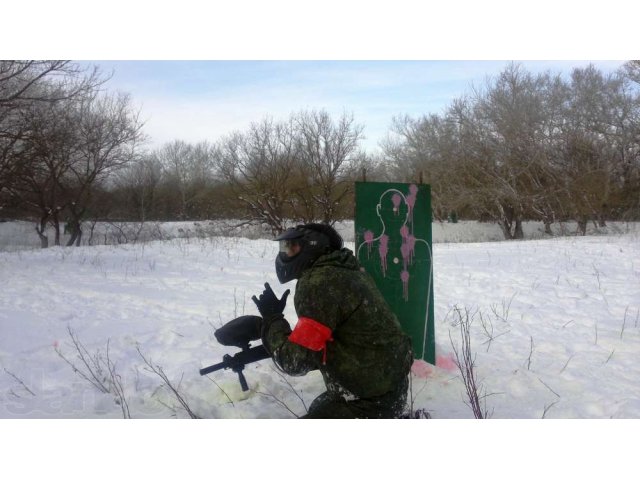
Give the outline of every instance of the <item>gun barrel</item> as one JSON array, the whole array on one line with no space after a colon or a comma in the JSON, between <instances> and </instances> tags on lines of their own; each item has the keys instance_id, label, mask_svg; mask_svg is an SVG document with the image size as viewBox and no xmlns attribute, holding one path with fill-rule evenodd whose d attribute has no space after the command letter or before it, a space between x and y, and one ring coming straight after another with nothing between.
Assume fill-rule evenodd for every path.
<instances>
[{"instance_id":1,"label":"gun barrel","mask_svg":"<svg viewBox=\"0 0 640 480\"><path fill-rule=\"evenodd\" d=\"M227 368L235 369L242 368L247 364L271 357L267 351L262 345L259 345L242 351L235 354L233 357L227 354L223 356L223 362L200 369L200 375L204 375L219 370Z\"/></svg>"},{"instance_id":2,"label":"gun barrel","mask_svg":"<svg viewBox=\"0 0 640 480\"><path fill-rule=\"evenodd\" d=\"M199 370L199 372L201 376L206 375L212 372L222 369L226 367L226 362L222 362L217 364L209 366Z\"/></svg>"}]
</instances>

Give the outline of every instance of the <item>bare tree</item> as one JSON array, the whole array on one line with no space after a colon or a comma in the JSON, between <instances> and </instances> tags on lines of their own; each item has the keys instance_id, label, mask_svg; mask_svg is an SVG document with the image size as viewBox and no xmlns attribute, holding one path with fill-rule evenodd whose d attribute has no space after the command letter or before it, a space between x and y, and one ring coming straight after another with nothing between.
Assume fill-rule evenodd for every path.
<instances>
[{"instance_id":1,"label":"bare tree","mask_svg":"<svg viewBox=\"0 0 640 480\"><path fill-rule=\"evenodd\" d=\"M96 89L107 80L95 66L90 72L68 61L55 60L49 61L36 61L0 60L0 201L13 179L22 157L14 153L25 133L20 117L25 109L35 104L49 104L73 98Z\"/></svg>"},{"instance_id":2,"label":"bare tree","mask_svg":"<svg viewBox=\"0 0 640 480\"><path fill-rule=\"evenodd\" d=\"M40 214L36 228L43 248L48 246L47 225L53 225L55 232L55 244L60 245L60 223L62 214L66 214L68 223L71 227L71 237L68 245L80 242L82 221L90 206L95 188L110 173L123 166L134 158L136 145L142 136L137 114L131 110L129 97L125 95L97 95L93 93L51 103L34 103L20 114L25 133L15 153L20 159L20 167L11 188L12 194L21 200L25 206Z\"/></svg>"},{"instance_id":3,"label":"bare tree","mask_svg":"<svg viewBox=\"0 0 640 480\"><path fill-rule=\"evenodd\" d=\"M52 103L34 103L20 112L20 120L23 137L17 145L12 154L16 161L12 181L6 186L12 196L21 202L24 210L36 213L39 219L36 225L36 231L41 241L41 247L46 248L50 243L46 232L49 224L54 225L56 234L55 244L60 245L60 231L59 226L60 216L66 202L61 186L64 178L68 171L78 145L75 135L77 124L76 110L71 105L75 100L63 100Z\"/></svg>"},{"instance_id":4,"label":"bare tree","mask_svg":"<svg viewBox=\"0 0 640 480\"><path fill-rule=\"evenodd\" d=\"M327 224L332 224L338 219L340 206L345 198L352 192L353 178L358 172L359 143L362 138L363 127L355 123L353 115L344 114L335 122L326 111L303 111L294 116L297 166L299 170L298 185L294 186L295 198L304 206L307 219L314 217Z\"/></svg>"},{"instance_id":5,"label":"bare tree","mask_svg":"<svg viewBox=\"0 0 640 480\"><path fill-rule=\"evenodd\" d=\"M204 142L193 145L180 140L177 140L166 144L154 152L154 158L162 165L165 183L170 186L170 190L174 190L178 194L177 203L180 207L176 213L179 219L184 220L191 217L191 213L194 209L194 203L202 186L212 179L213 155L213 149L208 143Z\"/></svg>"},{"instance_id":6,"label":"bare tree","mask_svg":"<svg viewBox=\"0 0 640 480\"><path fill-rule=\"evenodd\" d=\"M523 238L522 222L526 215L528 206L534 203L532 196L536 193L532 190L531 180L545 171L541 168L545 163L545 150L541 149L548 131L546 127L547 114L544 98L544 88L548 78L543 75L532 76L517 64L510 64L495 80L488 83L485 94L476 98L476 126L483 130L479 140L483 142L488 154L488 162L485 161L481 170L475 169L473 173L491 187L493 196L494 216L503 231L505 238Z\"/></svg>"},{"instance_id":7,"label":"bare tree","mask_svg":"<svg viewBox=\"0 0 640 480\"><path fill-rule=\"evenodd\" d=\"M632 83L637 64L630 62L620 71L606 76L592 67L574 70L569 81L549 72L533 75L518 64L511 64L496 78L489 78L481 87L473 87L469 93L453 101L443 115L428 115L417 119L395 117L390 137L383 145L390 172L394 179L408 181L425 171L424 180L432 184L434 215L441 220L448 211L455 210L473 218L498 222L506 239L523 238L522 223L524 219L539 219L544 223L546 233L551 234L551 224L558 220L576 219L583 234L589 219L604 227L606 218L636 218L640 209L640 113L638 88Z\"/></svg>"},{"instance_id":8,"label":"bare tree","mask_svg":"<svg viewBox=\"0 0 640 480\"><path fill-rule=\"evenodd\" d=\"M623 65L623 74L627 76L630 80L640 85L640 60L630 60Z\"/></svg>"},{"instance_id":9,"label":"bare tree","mask_svg":"<svg viewBox=\"0 0 640 480\"><path fill-rule=\"evenodd\" d=\"M240 204L244 222L267 224L274 233L283 231L288 217L287 206L289 197L288 186L293 175L295 163L294 134L292 122L276 122L268 118L261 122L252 124L246 133L237 132L221 140L217 145L215 159L219 174L229 186L234 200Z\"/></svg>"},{"instance_id":10,"label":"bare tree","mask_svg":"<svg viewBox=\"0 0 640 480\"><path fill-rule=\"evenodd\" d=\"M89 72L85 69L69 61L59 60L1 60L0 65L0 106L4 109L15 108L36 101L52 102L72 98L83 92L91 91L106 81L106 77L102 76L96 66ZM40 85L45 81L56 86L56 90L41 90Z\"/></svg>"},{"instance_id":11,"label":"bare tree","mask_svg":"<svg viewBox=\"0 0 640 480\"><path fill-rule=\"evenodd\" d=\"M406 115L393 118L391 133L381 144L386 157L386 162L389 167L389 177L400 181L416 181L420 179L431 185L431 200L434 217L439 220L445 219L451 212L465 209L465 201L459 198L459 182L455 171L457 159L455 130L450 119L431 114L414 120Z\"/></svg>"},{"instance_id":12,"label":"bare tree","mask_svg":"<svg viewBox=\"0 0 640 480\"><path fill-rule=\"evenodd\" d=\"M67 173L61 186L68 198L67 208L68 214L68 222L72 226L70 238L67 245L80 244L82 233L82 222L91 204L95 186L106 179L108 175L123 167L136 158L138 145L144 138L139 113L132 109L129 94L118 93L113 95L89 96L78 104L79 123L77 127L78 144Z\"/></svg>"},{"instance_id":13,"label":"bare tree","mask_svg":"<svg viewBox=\"0 0 640 480\"><path fill-rule=\"evenodd\" d=\"M560 171L564 180L564 203L570 215L578 221L580 233L585 234L587 223L591 220L604 227L606 218L615 213L615 209L623 209L629 198L637 197L637 183L640 149L638 133L640 129L640 96L629 87L628 79L618 74L604 75L592 66L573 70L571 78L571 97L566 110L565 121L562 127L563 139L560 149L563 153L560 163Z\"/></svg>"},{"instance_id":14,"label":"bare tree","mask_svg":"<svg viewBox=\"0 0 640 480\"><path fill-rule=\"evenodd\" d=\"M131 218L140 222L145 222L150 216L155 218L158 214L156 205L159 186L163 176L163 167L153 155L143 155L118 172L114 180L115 186L112 192L120 197L118 204L121 208L118 214L120 218Z\"/></svg>"}]
</instances>

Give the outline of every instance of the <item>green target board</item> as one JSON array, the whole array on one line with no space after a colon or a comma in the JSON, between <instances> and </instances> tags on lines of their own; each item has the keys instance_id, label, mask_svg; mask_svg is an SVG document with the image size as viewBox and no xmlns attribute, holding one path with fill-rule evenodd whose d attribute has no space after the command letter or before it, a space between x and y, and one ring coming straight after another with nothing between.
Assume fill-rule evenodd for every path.
<instances>
[{"instance_id":1,"label":"green target board","mask_svg":"<svg viewBox=\"0 0 640 480\"><path fill-rule=\"evenodd\" d=\"M368 182L356 182L355 241L355 251L358 261L371 276L408 335L412 338L415 358L435 364L433 272L431 205L430 186L422 184Z\"/></svg>"}]
</instances>

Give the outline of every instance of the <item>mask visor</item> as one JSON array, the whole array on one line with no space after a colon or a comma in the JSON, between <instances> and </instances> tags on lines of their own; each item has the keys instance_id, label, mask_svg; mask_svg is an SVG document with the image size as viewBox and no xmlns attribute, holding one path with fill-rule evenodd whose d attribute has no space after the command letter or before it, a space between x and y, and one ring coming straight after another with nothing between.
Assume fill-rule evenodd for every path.
<instances>
[{"instance_id":1,"label":"mask visor","mask_svg":"<svg viewBox=\"0 0 640 480\"><path fill-rule=\"evenodd\" d=\"M299 244L297 240L291 239L284 240L279 240L279 252L283 254L290 258L296 255L299 251L297 248Z\"/></svg>"}]
</instances>

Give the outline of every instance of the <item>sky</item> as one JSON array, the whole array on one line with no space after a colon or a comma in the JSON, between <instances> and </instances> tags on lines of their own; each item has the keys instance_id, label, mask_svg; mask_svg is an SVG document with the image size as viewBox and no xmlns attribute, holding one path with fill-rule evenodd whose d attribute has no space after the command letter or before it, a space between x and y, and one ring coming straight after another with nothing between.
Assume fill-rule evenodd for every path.
<instances>
[{"instance_id":1,"label":"sky","mask_svg":"<svg viewBox=\"0 0 640 480\"><path fill-rule=\"evenodd\" d=\"M252 122L258 122L269 116L280 121L301 110L327 110L335 120L344 113L353 114L356 123L364 127L364 137L361 146L371 153L378 151L380 142L388 135L394 116L408 115L415 118L428 114L441 114L451 102L503 71L510 61L488 60L425 60L418 61L382 60L355 61L351 60L236 60L200 61L186 60L170 61L156 60L94 61L81 61L85 65L97 65L106 74L113 75L104 88L131 93L134 107L140 110L148 140L147 147L154 148L177 139L193 143L206 140L212 142L236 130L245 131ZM607 72L617 69L624 61L577 60L573 61L515 61L532 73L547 71L568 75L575 67L584 67L592 63L601 70Z\"/></svg>"}]
</instances>

